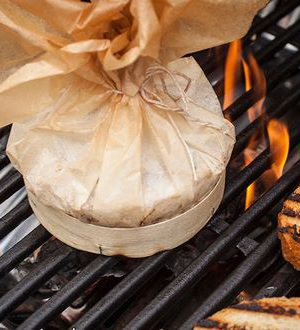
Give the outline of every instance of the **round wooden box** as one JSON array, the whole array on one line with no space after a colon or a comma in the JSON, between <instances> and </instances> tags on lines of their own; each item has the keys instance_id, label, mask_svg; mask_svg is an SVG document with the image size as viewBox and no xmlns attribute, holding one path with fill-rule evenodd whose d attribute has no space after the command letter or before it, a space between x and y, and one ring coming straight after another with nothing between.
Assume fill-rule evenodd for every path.
<instances>
[{"instance_id":1,"label":"round wooden box","mask_svg":"<svg viewBox=\"0 0 300 330\"><path fill-rule=\"evenodd\" d=\"M42 204L37 200L35 196L29 193L29 199L33 210L39 220L44 227L57 238L63 242L77 249L109 256L120 255L136 258L150 256L160 251L167 250L177 247L191 238L206 224L220 204L224 191L225 175L223 174L214 187L199 203L187 211L177 216L159 223L135 228L113 228L84 223L73 217L66 214L61 211Z\"/></svg>"}]
</instances>

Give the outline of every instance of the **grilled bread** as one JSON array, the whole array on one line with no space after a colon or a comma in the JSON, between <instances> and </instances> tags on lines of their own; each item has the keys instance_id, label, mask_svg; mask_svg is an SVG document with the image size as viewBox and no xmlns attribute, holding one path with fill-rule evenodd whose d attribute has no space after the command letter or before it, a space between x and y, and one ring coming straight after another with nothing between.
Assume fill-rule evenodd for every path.
<instances>
[{"instance_id":1,"label":"grilled bread","mask_svg":"<svg viewBox=\"0 0 300 330\"><path fill-rule=\"evenodd\" d=\"M298 187L289 197L285 202L282 210L278 217L279 235L281 242L283 255L285 259L293 265L295 269L300 270L300 187Z\"/></svg>"},{"instance_id":2,"label":"grilled bread","mask_svg":"<svg viewBox=\"0 0 300 330\"><path fill-rule=\"evenodd\" d=\"M234 306L229 307L218 312L208 319L201 321L194 328L194 330L201 330L205 329L216 330L278 330L293 330L300 329L300 298L289 298L266 298L254 301L246 301Z\"/></svg>"}]
</instances>

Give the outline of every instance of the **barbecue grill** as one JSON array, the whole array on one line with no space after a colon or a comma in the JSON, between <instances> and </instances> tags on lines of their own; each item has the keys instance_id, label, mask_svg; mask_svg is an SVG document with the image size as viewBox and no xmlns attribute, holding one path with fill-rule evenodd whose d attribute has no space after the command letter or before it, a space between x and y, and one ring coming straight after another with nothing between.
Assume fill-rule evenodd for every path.
<instances>
[{"instance_id":1,"label":"barbecue grill","mask_svg":"<svg viewBox=\"0 0 300 330\"><path fill-rule=\"evenodd\" d=\"M77 251L56 240L40 225L7 250L0 258L0 317L3 326L12 329L16 328L24 330L41 329L190 329L198 321L243 297L257 298L300 294L300 274L282 259L276 229L276 218L284 199L300 181L300 161L296 151L300 144L299 116L300 100L300 20L284 28L279 24L288 15L295 13L300 7L299 0L274 1L270 4L266 15L256 17L250 31L243 41L244 49L251 49L260 65L265 70L268 90L267 117L285 118L289 125L291 155L284 175L250 207L243 212L243 203L245 189L271 167L273 160L269 147L265 149L247 166L236 172L236 160L246 147L252 135L261 125L260 117L247 126L242 124L247 111L258 99L253 90L241 94L225 111L225 115L237 126L237 141L228 171L226 188L223 200L217 212L205 228L192 240L179 248L139 260L129 260L123 257L105 257ZM223 69L228 45L193 54L212 83L217 94L222 102L224 86ZM17 171L11 168L5 150L10 128L6 127L0 130L0 168L2 175L0 181L0 204L4 203L23 187L22 177ZM33 213L25 197L0 220L0 239L6 238ZM34 260L29 271L9 285L8 280L30 258ZM53 279L67 268L71 274L60 286L53 289ZM38 302L24 313L24 307L33 296ZM43 288L49 288L50 293L43 296Z\"/></svg>"}]
</instances>

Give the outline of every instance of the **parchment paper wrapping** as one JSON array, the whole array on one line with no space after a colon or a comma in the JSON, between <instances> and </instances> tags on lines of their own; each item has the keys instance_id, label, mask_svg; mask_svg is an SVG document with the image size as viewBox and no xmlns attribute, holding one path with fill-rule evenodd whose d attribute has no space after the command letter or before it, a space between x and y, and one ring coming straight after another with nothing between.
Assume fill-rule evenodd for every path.
<instances>
[{"instance_id":1,"label":"parchment paper wrapping","mask_svg":"<svg viewBox=\"0 0 300 330\"><path fill-rule=\"evenodd\" d=\"M231 124L223 118L216 96L200 68L192 58L177 59L182 55L239 38L246 32L254 15L267 1L262 0L101 0L85 3L78 0L0 0L0 126L15 122L9 142L8 153L14 166L23 174L27 188L41 203L55 208L83 221L110 227L135 227L161 221L186 210L197 202L212 189L224 171L234 143L234 132ZM156 67L153 72L149 75L147 69Z\"/></svg>"}]
</instances>

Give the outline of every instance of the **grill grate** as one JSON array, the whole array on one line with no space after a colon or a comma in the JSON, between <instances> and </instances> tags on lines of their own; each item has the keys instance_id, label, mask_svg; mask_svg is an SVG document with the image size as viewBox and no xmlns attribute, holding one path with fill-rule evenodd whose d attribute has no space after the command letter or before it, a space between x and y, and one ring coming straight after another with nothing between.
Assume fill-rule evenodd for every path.
<instances>
[{"instance_id":1,"label":"grill grate","mask_svg":"<svg viewBox=\"0 0 300 330\"><path fill-rule=\"evenodd\" d=\"M233 302L239 293L247 288L254 280L260 284L254 295L257 298L284 295L296 292L300 282L300 276L293 268L282 260L276 233L276 215L281 206L282 200L300 181L300 160L295 162L279 180L249 208L240 214L228 216L228 207L237 200L249 184L254 181L272 165L272 158L268 147L251 163L237 174L228 176L224 197L219 209L204 230L193 241L200 241L208 234L207 247L192 260L178 275L171 279L164 275L165 265L181 253L184 247L161 253L151 257L135 261L133 269L124 277L116 281L87 308L73 324L70 328L81 329L190 329L195 322ZM300 61L299 40L300 24L299 20L286 29L279 26L278 21L291 12L299 5L299 1L277 1L277 5L265 18L257 17L249 33L245 38L244 45L252 49L256 57L266 72L270 105L267 112L269 117L294 116L300 105L300 80L299 71ZM19 324L19 329L26 330L45 328L53 329L50 322L54 320L80 296L96 283L106 273L127 259L120 257L90 256L91 261L38 309ZM73 249L59 242L53 252L44 260L36 264L26 276L0 297L0 318L5 324L11 313L69 262L77 252ZM0 257L0 278L4 277L52 237L49 233L40 225ZM11 167L4 151L10 127L0 129L0 169L4 174L0 180L0 205L23 187L23 181L21 175ZM28 201L25 199L0 219L0 238L4 238L32 214ZM256 100L253 91L242 94L224 113L237 125L239 121ZM207 282L207 277L221 259L225 268L227 258L231 263L230 269L218 283L208 281L210 289L196 301L192 302L192 290L204 288ZM254 131L258 129L260 122L258 119L238 133L232 161L243 151ZM220 63L215 62L212 51L205 51L194 55L209 77L213 77L213 72L220 69ZM290 127L291 135L291 154L299 145L300 132L292 118ZM212 84L222 100L224 81L222 77ZM228 46L218 47L218 58L224 61ZM295 48L289 50L284 46L288 44ZM9 328L17 328L16 324L9 324Z\"/></svg>"}]
</instances>

